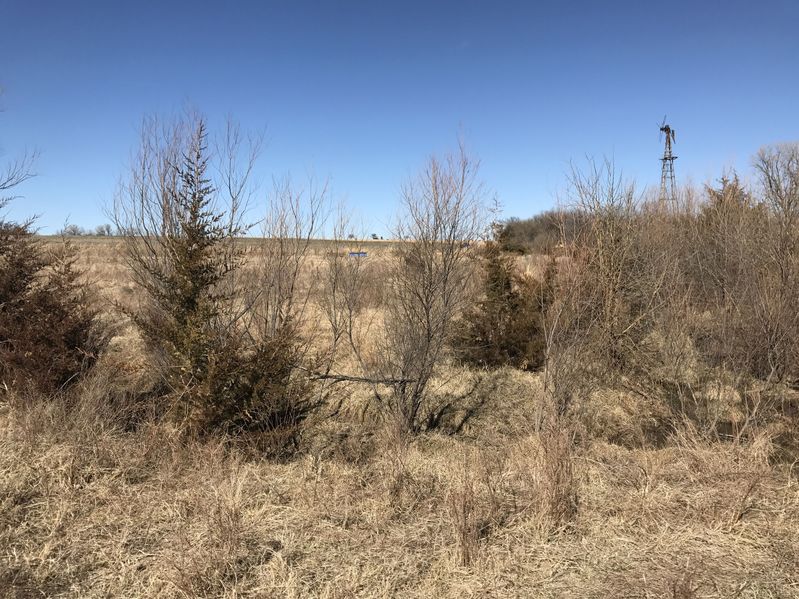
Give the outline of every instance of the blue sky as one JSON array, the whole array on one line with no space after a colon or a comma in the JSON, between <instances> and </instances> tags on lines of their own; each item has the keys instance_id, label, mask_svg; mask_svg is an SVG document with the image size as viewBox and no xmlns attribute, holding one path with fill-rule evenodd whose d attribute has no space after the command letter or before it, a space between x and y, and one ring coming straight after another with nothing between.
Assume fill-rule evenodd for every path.
<instances>
[{"instance_id":1,"label":"blue sky","mask_svg":"<svg viewBox=\"0 0 799 599\"><path fill-rule=\"evenodd\" d=\"M290 171L297 180L309 173L329 178L335 195L358 211L369 229L383 233L394 211L400 184L432 154L454 147L459 132L482 161L482 178L502 203L505 216L527 216L554 205L570 160L611 155L626 175L645 185L658 184L660 163L657 125L666 112L677 133L676 169L679 182L712 180L730 166L747 173L751 156L763 144L799 139L799 3L792 0L703 2L630 2L423 2L407 1L157 2L0 0L0 105L0 161L31 147L41 151L36 177L17 190L25 196L9 209L13 218L37 212L43 232L53 232L67 220L88 227L107 221L102 213L130 159L144 114L171 115L191 103L219 125L230 114L246 128L266 130L267 145L257 175L264 182Z\"/></svg>"}]
</instances>

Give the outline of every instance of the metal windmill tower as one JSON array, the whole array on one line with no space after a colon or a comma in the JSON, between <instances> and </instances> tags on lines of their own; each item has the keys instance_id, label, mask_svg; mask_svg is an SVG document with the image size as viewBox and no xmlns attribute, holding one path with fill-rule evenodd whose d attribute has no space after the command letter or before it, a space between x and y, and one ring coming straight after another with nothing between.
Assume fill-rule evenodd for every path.
<instances>
[{"instance_id":1,"label":"metal windmill tower","mask_svg":"<svg viewBox=\"0 0 799 599\"><path fill-rule=\"evenodd\" d=\"M665 133L665 140L664 153L661 159L662 165L660 192L660 200L665 201L674 202L676 198L675 194L676 182L675 184L674 161L677 157L672 154L672 146L675 141L675 130L670 127L666 122L665 114L663 120L659 127L660 133L660 139L662 141Z\"/></svg>"}]
</instances>

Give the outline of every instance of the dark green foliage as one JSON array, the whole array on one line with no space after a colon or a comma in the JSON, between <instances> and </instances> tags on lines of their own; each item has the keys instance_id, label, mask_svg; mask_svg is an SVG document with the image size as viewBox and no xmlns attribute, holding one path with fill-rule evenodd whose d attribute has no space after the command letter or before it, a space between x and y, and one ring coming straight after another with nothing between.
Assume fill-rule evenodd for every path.
<instances>
[{"instance_id":1,"label":"dark green foliage","mask_svg":"<svg viewBox=\"0 0 799 599\"><path fill-rule=\"evenodd\" d=\"M239 255L228 248L229 236L239 232L226 229L221 222L224 215L214 212L212 204L214 190L205 176L207 165L204 128L197 131L191 153L185 156L181 165L169 165L175 184L166 186L163 192L166 198L161 235L156 239L134 240L130 257L136 281L147 293L149 302L141 312L130 314L151 349L160 350L174 372L167 378L177 391L202 379L213 357L214 345L224 346L224 310L233 299L232 293L223 291L221 284L238 266Z\"/></svg>"},{"instance_id":2,"label":"dark green foliage","mask_svg":"<svg viewBox=\"0 0 799 599\"><path fill-rule=\"evenodd\" d=\"M48 394L61 390L73 383L93 365L108 342L107 330L101 325L98 312L86 283L80 280L80 274L75 268L75 250L67 241L58 250L48 250L35 236L29 223L0 222L0 382L11 388Z\"/></svg>"},{"instance_id":3,"label":"dark green foliage","mask_svg":"<svg viewBox=\"0 0 799 599\"><path fill-rule=\"evenodd\" d=\"M542 315L552 298L551 285L554 269L547 268L543 283L518 273L512 256L504 254L496 242L488 242L483 251L483 298L464 314L460 331L453 344L464 361L483 367L496 367L507 365L526 370L533 370L542 366L545 353L545 344Z\"/></svg>"},{"instance_id":4,"label":"dark green foliage","mask_svg":"<svg viewBox=\"0 0 799 599\"><path fill-rule=\"evenodd\" d=\"M196 396L200 401L197 412L200 425L206 429L221 430L246 437L264 451L272 455L288 454L297 448L304 421L319 405L308 381L297 369L301 354L295 334L286 330L278 336L255 344L232 346L215 353L209 366L205 384L196 390Z\"/></svg>"},{"instance_id":5,"label":"dark green foliage","mask_svg":"<svg viewBox=\"0 0 799 599\"><path fill-rule=\"evenodd\" d=\"M234 240L244 231L216 201L219 194L206 174L208 167L205 124L197 121L179 165L168 160L158 200L163 202L158 222L136 223L139 227L128 227L128 257L135 279L145 292L146 300L140 311L127 311L142 335L163 383L164 411L191 434L201 435L220 432L257 438L258 445L274 454L289 451L296 445L303 421L316 406L306 379L297 375L302 356L301 338L289 321L268 336L255 333L242 289L236 279L244 259ZM140 231L162 231L158 234L144 234Z\"/></svg>"}]
</instances>

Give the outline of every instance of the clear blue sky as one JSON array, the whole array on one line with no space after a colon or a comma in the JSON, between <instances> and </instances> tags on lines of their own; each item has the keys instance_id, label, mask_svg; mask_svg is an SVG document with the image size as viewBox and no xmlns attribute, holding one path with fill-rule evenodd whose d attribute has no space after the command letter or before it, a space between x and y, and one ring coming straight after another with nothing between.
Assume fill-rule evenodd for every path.
<instances>
[{"instance_id":1,"label":"clear blue sky","mask_svg":"<svg viewBox=\"0 0 799 599\"><path fill-rule=\"evenodd\" d=\"M309 172L330 178L336 197L347 199L379 233L394 211L400 182L419 168L428 155L454 146L459 130L482 161L482 177L503 204L505 216L527 216L553 205L571 159L611 154L627 175L651 186L659 181L658 123L665 112L677 133L678 181L709 181L730 165L747 172L751 155L763 144L799 139L799 3L792 0L671 2L603 2L401 1L162 2L0 0L0 84L5 89L0 116L0 160L28 148L40 149L39 176L18 190L26 197L11 208L12 217L39 212L44 232L57 230L67 218L85 227L105 222L101 206L110 199L135 146L138 127L144 114L173 114L189 103L220 124L229 113L248 128L266 128L268 144L258 174L264 182L289 170L299 179Z\"/></svg>"}]
</instances>

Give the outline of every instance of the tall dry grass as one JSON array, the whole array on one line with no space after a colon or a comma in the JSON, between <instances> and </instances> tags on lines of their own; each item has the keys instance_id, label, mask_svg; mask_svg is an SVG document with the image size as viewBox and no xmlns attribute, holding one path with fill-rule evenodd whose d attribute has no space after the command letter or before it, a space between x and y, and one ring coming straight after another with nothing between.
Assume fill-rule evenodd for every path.
<instances>
[{"instance_id":1,"label":"tall dry grass","mask_svg":"<svg viewBox=\"0 0 799 599\"><path fill-rule=\"evenodd\" d=\"M282 463L257 460L230 440L185 440L164 424L146 424L134 431L122 431L104 399L110 382L88 383L71 398L26 405L24 410L3 409L0 437L0 578L4 596L277 597L517 596L793 597L799 580L797 529L799 522L799 487L791 464L775 464L773 442L764 434L740 444L713 444L687 428L662 449L629 449L597 441L576 448L570 464L580 503L567 528L559 525L552 511L552 478L544 439L529 431L501 434L502 417L494 411L473 420L470 436L427 433L400 448L384 439L363 459L353 460L332 440L297 459ZM506 388L494 398L499 407L514 402L515 388ZM533 420L533 405L515 416Z\"/></svg>"}]
</instances>

